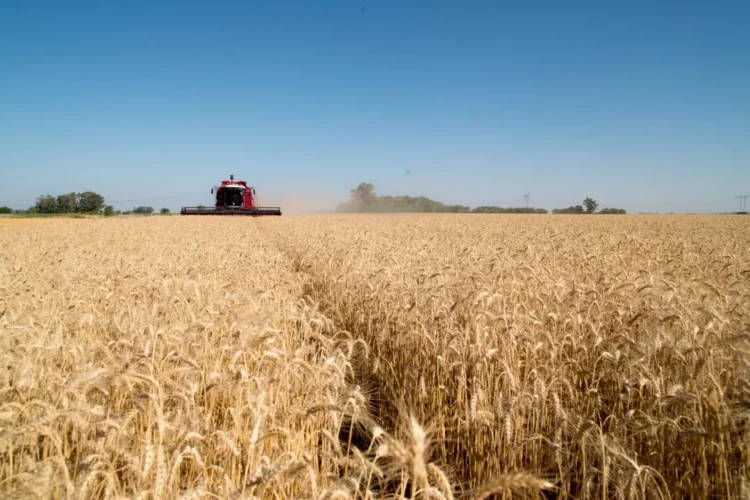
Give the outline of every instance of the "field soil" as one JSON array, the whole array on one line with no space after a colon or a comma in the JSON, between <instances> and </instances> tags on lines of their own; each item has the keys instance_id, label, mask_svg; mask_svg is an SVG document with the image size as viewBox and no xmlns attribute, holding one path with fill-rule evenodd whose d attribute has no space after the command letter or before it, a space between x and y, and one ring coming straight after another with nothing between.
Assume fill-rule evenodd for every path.
<instances>
[{"instance_id":1,"label":"field soil","mask_svg":"<svg viewBox=\"0 0 750 500\"><path fill-rule=\"evenodd\" d=\"M35 220L0 218L0 495L9 498L491 498L749 498L750 492L750 219L730 216L459 215L293 216L260 218L170 217Z\"/></svg>"}]
</instances>

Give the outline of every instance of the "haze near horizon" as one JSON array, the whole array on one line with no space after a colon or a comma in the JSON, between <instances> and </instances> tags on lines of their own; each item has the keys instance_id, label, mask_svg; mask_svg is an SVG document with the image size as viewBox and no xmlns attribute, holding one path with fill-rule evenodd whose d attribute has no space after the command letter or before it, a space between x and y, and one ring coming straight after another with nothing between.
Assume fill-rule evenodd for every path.
<instances>
[{"instance_id":1,"label":"haze near horizon","mask_svg":"<svg viewBox=\"0 0 750 500\"><path fill-rule=\"evenodd\" d=\"M630 212L736 212L738 195L750 193L750 31L750 3L742 1L669 3L533 2L512 6L494 2L290 2L257 3L132 2L122 6L92 2L5 2L0 9L0 204L25 209L40 195L96 190L119 210L141 205L173 209L211 203L210 188L233 174L255 186L263 203L297 211L335 208L361 182L371 182L379 195L425 196L447 204L521 206L527 192L532 206L550 209L579 204L590 195L603 207L622 207Z\"/></svg>"}]
</instances>

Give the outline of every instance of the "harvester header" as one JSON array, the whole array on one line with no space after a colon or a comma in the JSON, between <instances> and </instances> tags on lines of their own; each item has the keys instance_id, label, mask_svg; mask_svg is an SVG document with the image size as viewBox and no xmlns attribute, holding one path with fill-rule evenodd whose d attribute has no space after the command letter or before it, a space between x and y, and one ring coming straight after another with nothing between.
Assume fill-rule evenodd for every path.
<instances>
[{"instance_id":1,"label":"harvester header","mask_svg":"<svg viewBox=\"0 0 750 500\"><path fill-rule=\"evenodd\" d=\"M215 195L215 203L214 207L184 207L180 210L182 215L231 215L264 216L268 215L281 216L281 211L280 207L263 207L259 206L254 187L248 186L246 181L235 181L234 175L230 175L230 180L223 180L220 186L211 189L211 194Z\"/></svg>"}]
</instances>

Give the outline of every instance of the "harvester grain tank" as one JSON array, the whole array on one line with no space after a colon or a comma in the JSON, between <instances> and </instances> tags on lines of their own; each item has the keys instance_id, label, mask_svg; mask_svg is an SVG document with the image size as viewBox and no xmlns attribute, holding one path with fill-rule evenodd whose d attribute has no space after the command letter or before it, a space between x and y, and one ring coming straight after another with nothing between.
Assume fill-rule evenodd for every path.
<instances>
[{"instance_id":1,"label":"harvester grain tank","mask_svg":"<svg viewBox=\"0 0 750 500\"><path fill-rule=\"evenodd\" d=\"M280 207L262 207L258 205L256 194L254 187L248 186L246 181L235 181L234 175L230 175L230 180L223 180L220 186L211 189L211 194L215 194L215 203L214 207L184 207L180 210L182 215L233 215L256 216L281 216L281 211Z\"/></svg>"}]
</instances>

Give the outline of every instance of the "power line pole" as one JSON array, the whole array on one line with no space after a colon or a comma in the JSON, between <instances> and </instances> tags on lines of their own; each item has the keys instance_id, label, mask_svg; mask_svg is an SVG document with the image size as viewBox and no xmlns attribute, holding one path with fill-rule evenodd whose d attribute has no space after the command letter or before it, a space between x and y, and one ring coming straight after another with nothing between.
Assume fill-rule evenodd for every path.
<instances>
[{"instance_id":1,"label":"power line pole","mask_svg":"<svg viewBox=\"0 0 750 500\"><path fill-rule=\"evenodd\" d=\"M526 208L529 208L529 202L530 194L526 193L528 194L524 194L524 197Z\"/></svg>"},{"instance_id":2,"label":"power line pole","mask_svg":"<svg viewBox=\"0 0 750 500\"><path fill-rule=\"evenodd\" d=\"M750 196L746 195L740 195L736 196L736 199L739 199L740 207L740 212L745 212L746 210L746 204L747 198Z\"/></svg>"}]
</instances>

